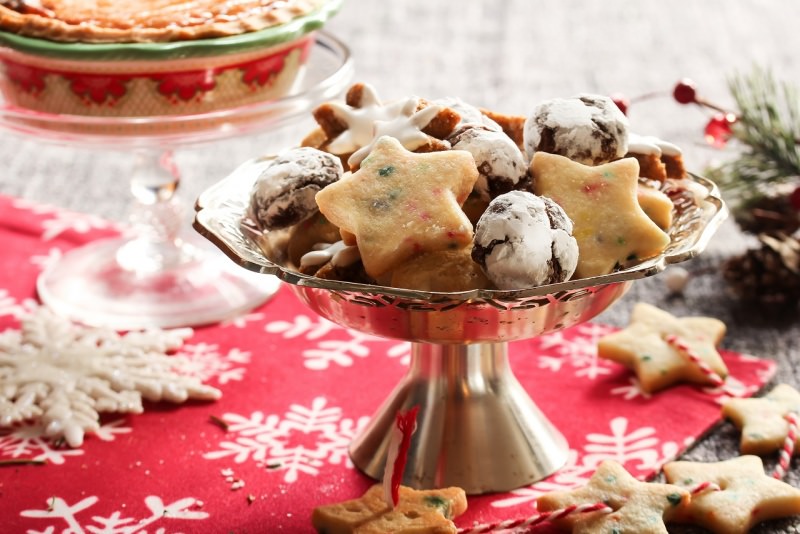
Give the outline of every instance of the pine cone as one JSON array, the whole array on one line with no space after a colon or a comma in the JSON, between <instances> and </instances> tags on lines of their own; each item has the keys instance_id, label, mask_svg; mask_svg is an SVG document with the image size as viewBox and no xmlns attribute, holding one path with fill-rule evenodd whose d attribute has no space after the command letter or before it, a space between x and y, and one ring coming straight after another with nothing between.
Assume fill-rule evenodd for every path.
<instances>
[{"instance_id":1,"label":"pine cone","mask_svg":"<svg viewBox=\"0 0 800 534\"><path fill-rule=\"evenodd\" d=\"M762 246L748 251L742 255L728 260L723 267L724 278L739 297L744 300L779 306L795 306L800 298L800 240L783 234L776 237L763 234L758 236Z\"/></svg>"},{"instance_id":2,"label":"pine cone","mask_svg":"<svg viewBox=\"0 0 800 534\"><path fill-rule=\"evenodd\" d=\"M760 196L746 202L736 209L734 213L735 220L742 230L750 233L757 234L767 233L772 235L779 234L792 235L800 226L800 211L793 205L790 194L779 194L772 196Z\"/></svg>"}]
</instances>

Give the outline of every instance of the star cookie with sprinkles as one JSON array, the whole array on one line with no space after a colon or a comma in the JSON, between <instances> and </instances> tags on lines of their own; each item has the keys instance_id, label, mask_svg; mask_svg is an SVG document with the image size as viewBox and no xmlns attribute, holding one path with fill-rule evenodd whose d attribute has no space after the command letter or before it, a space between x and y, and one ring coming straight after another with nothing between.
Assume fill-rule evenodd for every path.
<instances>
[{"instance_id":1,"label":"star cookie with sprinkles","mask_svg":"<svg viewBox=\"0 0 800 534\"><path fill-rule=\"evenodd\" d=\"M613 533L667 534L665 523L673 518L681 507L686 505L691 497L689 491L674 485L641 482L628 473L620 464L610 460L602 462L586 486L573 490L547 493L537 499L537 508L540 513L565 508L570 506L603 502L614 511L570 515L555 522L563 527L570 527L573 534Z\"/></svg>"},{"instance_id":2,"label":"star cookie with sprinkles","mask_svg":"<svg viewBox=\"0 0 800 534\"><path fill-rule=\"evenodd\" d=\"M675 344L668 341L673 336L691 349L712 372L724 379L729 372L716 348L727 330L723 322L710 317L676 317L654 306L644 303L637 303L633 309L629 325L625 329L600 338L597 348L599 357L615 361L631 369L636 373L642 390L650 393L680 382L714 385L714 380L698 365L690 360Z\"/></svg>"},{"instance_id":3,"label":"star cookie with sprinkles","mask_svg":"<svg viewBox=\"0 0 800 534\"><path fill-rule=\"evenodd\" d=\"M791 413L800 414L800 393L791 386L786 384L779 384L766 395L762 397L745 399L727 399L723 405L722 414L733 422L742 432L740 446L741 454L768 454L782 448L789 431L789 423L785 417ZM795 445L795 451L800 445L800 440Z\"/></svg>"},{"instance_id":4,"label":"star cookie with sprinkles","mask_svg":"<svg viewBox=\"0 0 800 534\"><path fill-rule=\"evenodd\" d=\"M670 242L670 237L655 224L640 207L637 197L639 169L638 162L633 158L627 158L596 166L587 166L558 155L541 152L536 152L531 163L534 191L537 195L549 197L561 206L573 222L573 235L578 242L579 258L574 278L583 278L607 274L620 265L656 256L663 251Z\"/></svg>"},{"instance_id":5,"label":"star cookie with sprinkles","mask_svg":"<svg viewBox=\"0 0 800 534\"><path fill-rule=\"evenodd\" d=\"M691 488L703 483L713 483L721 489L695 493L688 505L677 512L676 522L696 524L716 533L725 534L738 534L747 532L753 526L761 521L800 514L800 490L765 474L760 457L748 455L720 462L704 463L681 461L667 463L663 468L668 482L684 488Z\"/></svg>"},{"instance_id":6,"label":"star cookie with sprinkles","mask_svg":"<svg viewBox=\"0 0 800 534\"><path fill-rule=\"evenodd\" d=\"M468 246L472 241L472 225L460 207L469 194L478 176L473 157L467 151L452 151L428 153L411 153L394 138L381 136L372 152L363 162L359 170L320 191L316 196L318 207L328 220L345 232L354 235L367 273L377 279L404 261L422 253Z\"/></svg>"}]
</instances>

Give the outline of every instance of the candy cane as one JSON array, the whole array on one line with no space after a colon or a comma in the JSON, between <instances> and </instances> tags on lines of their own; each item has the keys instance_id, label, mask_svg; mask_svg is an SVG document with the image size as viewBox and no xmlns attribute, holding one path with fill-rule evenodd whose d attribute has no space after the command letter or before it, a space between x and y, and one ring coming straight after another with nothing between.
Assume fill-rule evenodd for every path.
<instances>
[{"instance_id":1,"label":"candy cane","mask_svg":"<svg viewBox=\"0 0 800 534\"><path fill-rule=\"evenodd\" d=\"M481 524L470 527L459 528L457 532L460 534L483 534L508 529L523 527L530 527L535 526L547 521L555 521L566 517L572 515L595 512L608 513L613 512L613 509L603 502L599 502L592 504L572 505L565 508L540 513L523 519L507 520L494 523Z\"/></svg>"},{"instance_id":2,"label":"candy cane","mask_svg":"<svg viewBox=\"0 0 800 534\"><path fill-rule=\"evenodd\" d=\"M727 387L724 379L718 374L684 341L679 337L673 334L665 336L665 341L674 347L683 354L699 368L703 374L707 376L714 386L722 389L723 393L729 396L734 397L739 396Z\"/></svg>"},{"instance_id":3,"label":"candy cane","mask_svg":"<svg viewBox=\"0 0 800 534\"><path fill-rule=\"evenodd\" d=\"M798 427L798 416L793 412L789 412L784 417L788 424L788 431L782 447L779 454L779 462L775 470L772 474L773 478L780 480L784 478L790 466L792 456L794 452Z\"/></svg>"}]
</instances>

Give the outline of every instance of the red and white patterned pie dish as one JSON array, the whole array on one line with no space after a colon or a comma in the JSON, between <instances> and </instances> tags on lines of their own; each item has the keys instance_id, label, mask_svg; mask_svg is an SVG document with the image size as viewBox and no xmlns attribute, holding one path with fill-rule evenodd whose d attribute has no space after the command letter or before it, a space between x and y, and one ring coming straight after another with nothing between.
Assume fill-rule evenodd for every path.
<instances>
[{"instance_id":1,"label":"red and white patterned pie dish","mask_svg":"<svg viewBox=\"0 0 800 534\"><path fill-rule=\"evenodd\" d=\"M75 36L54 23L56 35L66 34L83 41L64 42L26 35L3 16L4 5L0 3L0 30L6 30L10 25L20 32L0 31L0 90L7 104L20 108L54 114L112 117L142 117L166 115L194 115L277 99L289 93L297 81L315 40L315 31L341 7L341 0L329 0L276 2L272 0L253 0L249 2L286 10L286 5L298 4L295 9L274 18L272 25L262 17L259 23L240 24L234 27L208 24L175 34L184 40L160 41L171 37L154 37L150 34L143 34L147 42L94 42L96 38L83 34ZM185 0L173 0L167 3L173 6ZM102 28L96 34L105 36L108 32ZM254 31L246 28L267 25ZM126 34L122 39L139 39Z\"/></svg>"}]
</instances>

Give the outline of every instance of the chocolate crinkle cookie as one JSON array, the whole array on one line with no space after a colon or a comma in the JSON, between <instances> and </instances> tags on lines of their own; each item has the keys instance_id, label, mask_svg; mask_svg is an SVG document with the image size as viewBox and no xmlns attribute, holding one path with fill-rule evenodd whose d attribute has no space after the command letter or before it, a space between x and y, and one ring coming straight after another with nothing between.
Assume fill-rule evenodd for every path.
<instances>
[{"instance_id":1,"label":"chocolate crinkle cookie","mask_svg":"<svg viewBox=\"0 0 800 534\"><path fill-rule=\"evenodd\" d=\"M251 194L250 215L260 228L270 230L284 228L297 224L317 211L315 196L317 192L340 179L343 174L342 162L337 156L309 147L292 148L278 155L270 166L264 170L255 183Z\"/></svg>"},{"instance_id":2,"label":"chocolate crinkle cookie","mask_svg":"<svg viewBox=\"0 0 800 534\"><path fill-rule=\"evenodd\" d=\"M487 200L516 189L522 189L530 185L530 177L525 159L521 151L510 137L501 130L494 130L488 127L476 124L467 124L455 131L448 140L451 144L453 150L464 150L470 152L474 159L480 175L473 188L473 192Z\"/></svg>"},{"instance_id":3,"label":"chocolate crinkle cookie","mask_svg":"<svg viewBox=\"0 0 800 534\"><path fill-rule=\"evenodd\" d=\"M512 191L494 199L476 225L472 257L482 268L489 279L501 290L521 289L566 281L570 278L576 269L578 257L578 245L572 234L572 222L560 206L548 198L521 191Z\"/></svg>"},{"instance_id":4,"label":"chocolate crinkle cookie","mask_svg":"<svg viewBox=\"0 0 800 534\"><path fill-rule=\"evenodd\" d=\"M587 165L598 165L624 157L628 149L628 122L625 116L610 98L600 95L580 95L572 98L547 100L538 105L527 119L524 128L524 147L530 159L536 151L557 154Z\"/></svg>"}]
</instances>

